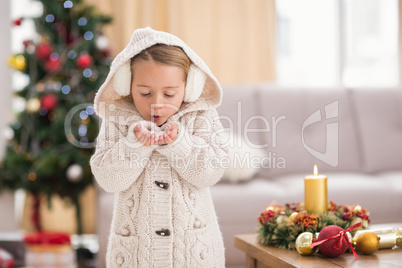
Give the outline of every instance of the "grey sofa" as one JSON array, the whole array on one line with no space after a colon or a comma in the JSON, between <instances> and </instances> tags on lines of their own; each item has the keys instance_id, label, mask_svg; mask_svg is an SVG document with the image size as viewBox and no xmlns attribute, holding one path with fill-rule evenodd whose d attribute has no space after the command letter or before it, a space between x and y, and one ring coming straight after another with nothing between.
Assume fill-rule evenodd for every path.
<instances>
[{"instance_id":1,"label":"grey sofa","mask_svg":"<svg viewBox=\"0 0 402 268\"><path fill-rule=\"evenodd\" d=\"M243 143L258 148L267 155L260 168L254 167L253 177L237 182L228 178L211 188L213 200L223 236L226 250L226 267L245 267L245 255L234 247L234 235L255 232L258 227L257 217L273 200L281 204L304 201L304 176L312 173L313 165L317 164L320 173L328 176L328 199L338 204L359 204L370 211L371 223L393 223L402 222L402 88L355 89L335 88L277 88L271 85L260 84L225 87L223 103L218 109L222 123L227 130L242 138ZM113 207L113 196L99 190L98 232L100 244L99 261L102 268Z\"/></svg>"}]
</instances>

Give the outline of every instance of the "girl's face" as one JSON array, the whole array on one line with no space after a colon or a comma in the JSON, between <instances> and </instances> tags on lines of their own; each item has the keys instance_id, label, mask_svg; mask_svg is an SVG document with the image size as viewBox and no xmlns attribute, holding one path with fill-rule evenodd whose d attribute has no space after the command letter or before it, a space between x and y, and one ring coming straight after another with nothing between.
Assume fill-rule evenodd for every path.
<instances>
[{"instance_id":1,"label":"girl's face","mask_svg":"<svg viewBox=\"0 0 402 268\"><path fill-rule=\"evenodd\" d=\"M178 111L183 101L185 92L185 75L183 70L176 66L161 64L152 60L136 62L132 67L133 77L131 88L131 93L136 107L141 115L145 120L152 121L157 125L160 126L165 123L167 119Z\"/></svg>"}]
</instances>

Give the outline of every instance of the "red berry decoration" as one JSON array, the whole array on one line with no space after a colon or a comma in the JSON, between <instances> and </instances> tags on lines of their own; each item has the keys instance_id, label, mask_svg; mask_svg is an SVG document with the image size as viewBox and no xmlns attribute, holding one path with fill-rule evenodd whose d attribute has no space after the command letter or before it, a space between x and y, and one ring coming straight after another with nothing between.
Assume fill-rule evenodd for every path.
<instances>
[{"instance_id":1,"label":"red berry decoration","mask_svg":"<svg viewBox=\"0 0 402 268\"><path fill-rule=\"evenodd\" d=\"M58 102L58 100L55 95L51 94L46 94L42 96L41 101L41 107L46 109L47 111L51 111L57 106Z\"/></svg>"},{"instance_id":2,"label":"red berry decoration","mask_svg":"<svg viewBox=\"0 0 402 268\"><path fill-rule=\"evenodd\" d=\"M339 256L345 252L347 251L348 245L347 237L341 235L339 236L328 240L318 245L320 253L328 257L335 257ZM329 225L321 230L318 237L317 242L330 238L339 234L344 231L344 229L338 226L334 225Z\"/></svg>"},{"instance_id":3,"label":"red berry decoration","mask_svg":"<svg viewBox=\"0 0 402 268\"><path fill-rule=\"evenodd\" d=\"M30 40L24 40L23 43L24 47L28 47L31 43L32 45L32 41Z\"/></svg>"},{"instance_id":4,"label":"red berry decoration","mask_svg":"<svg viewBox=\"0 0 402 268\"><path fill-rule=\"evenodd\" d=\"M92 57L88 54L81 54L77 59L77 65L78 67L83 69L87 68L92 65Z\"/></svg>"},{"instance_id":5,"label":"red berry decoration","mask_svg":"<svg viewBox=\"0 0 402 268\"><path fill-rule=\"evenodd\" d=\"M38 58L42 60L44 60L48 59L50 55L53 51L53 47L50 44L46 43L42 43L37 45L35 53Z\"/></svg>"},{"instance_id":6,"label":"red berry decoration","mask_svg":"<svg viewBox=\"0 0 402 268\"><path fill-rule=\"evenodd\" d=\"M13 20L13 25L16 26L20 26L23 20L23 18L21 18Z\"/></svg>"}]
</instances>

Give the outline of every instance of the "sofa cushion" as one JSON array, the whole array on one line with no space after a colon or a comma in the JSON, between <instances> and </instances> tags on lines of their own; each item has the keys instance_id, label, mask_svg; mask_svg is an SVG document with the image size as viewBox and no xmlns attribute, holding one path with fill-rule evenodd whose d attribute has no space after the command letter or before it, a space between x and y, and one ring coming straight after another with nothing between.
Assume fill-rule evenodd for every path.
<instances>
[{"instance_id":1,"label":"sofa cushion","mask_svg":"<svg viewBox=\"0 0 402 268\"><path fill-rule=\"evenodd\" d=\"M256 227L258 227L258 222L257 218L262 210L274 200L278 202L292 202L289 196L289 190L278 183L267 180L264 178L254 178L254 179L244 183L230 184L232 183L220 183L211 187L211 193L218 218L220 224L246 224L254 222ZM253 232L253 230L249 230L249 232Z\"/></svg>"},{"instance_id":2,"label":"sofa cushion","mask_svg":"<svg viewBox=\"0 0 402 268\"><path fill-rule=\"evenodd\" d=\"M256 148L250 147L242 137L238 137L235 133L228 133L228 135L225 135L225 140L229 145L229 152L228 154L229 162L226 166L225 171L221 180L233 183L243 181L251 180L261 167L262 161L265 156L265 150Z\"/></svg>"},{"instance_id":3,"label":"sofa cushion","mask_svg":"<svg viewBox=\"0 0 402 268\"><path fill-rule=\"evenodd\" d=\"M357 143L357 137L350 105L349 92L343 88L319 90L287 89L273 89L261 86L258 90L260 113L270 122L270 132L264 134L267 153L272 159L269 166L260 170L259 174L265 177L296 172L312 173L314 164L318 165L319 171L360 171L359 153Z\"/></svg>"},{"instance_id":4,"label":"sofa cushion","mask_svg":"<svg viewBox=\"0 0 402 268\"><path fill-rule=\"evenodd\" d=\"M380 90L360 89L356 89L352 91L352 99L356 112L356 124L358 129L360 145L363 153L362 155L364 171L373 173L390 170L402 170L402 89L384 89Z\"/></svg>"},{"instance_id":5,"label":"sofa cushion","mask_svg":"<svg viewBox=\"0 0 402 268\"><path fill-rule=\"evenodd\" d=\"M373 207L373 217L379 213L383 214L380 220L376 218L372 221L384 223L395 223L397 222L402 223L402 171L389 171L376 174L375 176L378 176L378 180L382 182L386 191L381 197L377 198L382 200L381 202L377 202L376 209L375 211Z\"/></svg>"},{"instance_id":6,"label":"sofa cushion","mask_svg":"<svg viewBox=\"0 0 402 268\"><path fill-rule=\"evenodd\" d=\"M258 113L257 105L254 104L258 102L258 96L255 89L255 86L246 85L244 86L228 86L223 88L223 100L221 106L219 106L217 110L223 126L226 132L235 134L238 137L244 138L248 146L249 145L257 145L262 144L261 135L255 132L251 133L245 133L245 129L261 129L261 121L260 116Z\"/></svg>"}]
</instances>

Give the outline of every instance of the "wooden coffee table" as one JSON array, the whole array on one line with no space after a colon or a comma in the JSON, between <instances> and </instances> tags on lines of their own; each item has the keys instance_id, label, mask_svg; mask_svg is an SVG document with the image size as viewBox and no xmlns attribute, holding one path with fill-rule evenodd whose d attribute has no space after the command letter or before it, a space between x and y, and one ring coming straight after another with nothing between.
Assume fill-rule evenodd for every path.
<instances>
[{"instance_id":1,"label":"wooden coffee table","mask_svg":"<svg viewBox=\"0 0 402 268\"><path fill-rule=\"evenodd\" d=\"M349 252L347 252L336 258L327 258L317 253L310 256L300 256L296 250L289 250L260 245L257 241L257 234L235 235L235 247L246 253L246 268L264 268L273 267L277 268L302 267L365 267L402 267L402 248L390 249L382 249L371 255L367 255L359 254L359 258L355 260L353 254Z\"/></svg>"}]
</instances>

